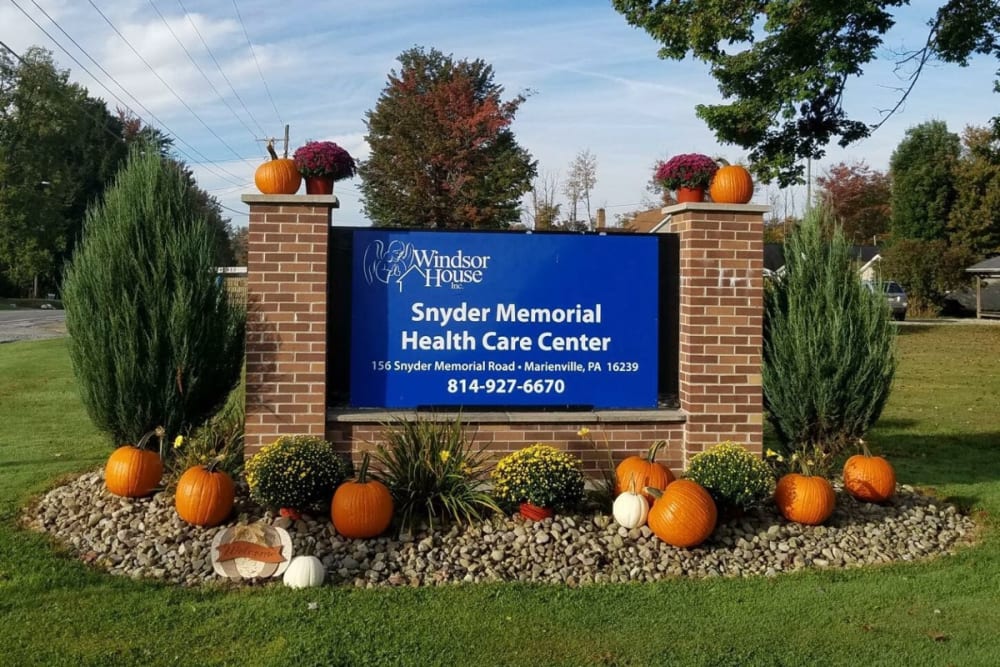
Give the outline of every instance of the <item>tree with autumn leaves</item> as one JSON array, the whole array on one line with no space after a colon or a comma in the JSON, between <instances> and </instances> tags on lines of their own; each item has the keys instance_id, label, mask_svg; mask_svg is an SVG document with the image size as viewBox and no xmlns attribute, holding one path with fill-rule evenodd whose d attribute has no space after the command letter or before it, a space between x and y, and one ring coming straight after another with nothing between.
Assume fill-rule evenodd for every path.
<instances>
[{"instance_id":1,"label":"tree with autumn leaves","mask_svg":"<svg viewBox=\"0 0 1000 667\"><path fill-rule=\"evenodd\" d=\"M430 228L506 229L518 220L521 196L530 190L537 166L529 153L516 142L510 127L519 106L527 99L522 94L504 102L503 87L494 82L493 68L481 60L458 60L435 49L415 48L403 52L398 58L399 70L393 70L374 108L365 114L371 156L360 165L361 187L365 212L376 226Z\"/></svg>"}]
</instances>

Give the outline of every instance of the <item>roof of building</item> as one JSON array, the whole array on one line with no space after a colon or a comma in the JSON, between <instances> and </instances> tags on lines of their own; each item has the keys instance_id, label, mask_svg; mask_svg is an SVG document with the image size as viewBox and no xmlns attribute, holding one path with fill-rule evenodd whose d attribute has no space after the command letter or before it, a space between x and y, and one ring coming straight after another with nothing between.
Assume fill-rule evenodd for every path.
<instances>
[{"instance_id":1,"label":"roof of building","mask_svg":"<svg viewBox=\"0 0 1000 667\"><path fill-rule=\"evenodd\" d=\"M661 211L660 207L637 213L630 219L624 223L623 228L638 233L648 233L654 230L663 220L666 216Z\"/></svg>"},{"instance_id":2,"label":"roof of building","mask_svg":"<svg viewBox=\"0 0 1000 667\"><path fill-rule=\"evenodd\" d=\"M967 272L974 273L1000 275L1000 256L996 256L982 261L964 270Z\"/></svg>"}]
</instances>

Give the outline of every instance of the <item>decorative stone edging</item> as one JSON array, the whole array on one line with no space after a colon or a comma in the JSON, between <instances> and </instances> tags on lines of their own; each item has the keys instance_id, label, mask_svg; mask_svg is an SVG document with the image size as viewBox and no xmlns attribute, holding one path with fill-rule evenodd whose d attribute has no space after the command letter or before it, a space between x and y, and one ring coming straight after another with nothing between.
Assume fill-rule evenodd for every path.
<instances>
[{"instance_id":1,"label":"decorative stone edging","mask_svg":"<svg viewBox=\"0 0 1000 667\"><path fill-rule=\"evenodd\" d=\"M786 522L773 507L721 523L706 544L686 551L663 544L645 527L629 531L617 525L608 514L561 515L535 523L516 517L499 517L473 526L455 526L394 539L352 540L340 538L327 518L290 521L250 504L243 489L238 492L235 521L262 520L289 530L296 554L316 554L327 568L327 583L360 587L437 585L462 582L509 581L560 583L572 586L591 583L659 580L672 577L767 576L808 568L838 568L923 559L950 552L955 545L972 540L975 525L971 518L904 485L890 502L882 506L860 503L838 489L836 510L826 525L813 527ZM221 527L206 529L190 526L177 518L171 495L163 491L145 499L124 499L109 494L103 486L103 471L89 472L45 494L24 516L23 524L53 536L81 559L118 575L155 578L187 586L222 580L214 573L210 561L211 541Z\"/></svg>"}]
</instances>

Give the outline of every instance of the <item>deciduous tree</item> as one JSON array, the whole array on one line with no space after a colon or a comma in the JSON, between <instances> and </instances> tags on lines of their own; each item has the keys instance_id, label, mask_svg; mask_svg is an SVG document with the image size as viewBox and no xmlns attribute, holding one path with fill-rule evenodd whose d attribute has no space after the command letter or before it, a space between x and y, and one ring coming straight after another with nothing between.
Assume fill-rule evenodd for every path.
<instances>
[{"instance_id":1,"label":"deciduous tree","mask_svg":"<svg viewBox=\"0 0 1000 667\"><path fill-rule=\"evenodd\" d=\"M870 134L874 124L848 116L842 101L850 79L861 76L883 47L884 34L894 25L899 7L910 4L907 0L843 0L835 2L807 2L792 0L613 0L613 6L633 25L641 27L663 44L659 57L680 60L690 55L709 64L726 104L696 106L696 111L723 143L734 143L748 150L756 174L766 180L776 176L782 184L801 182L804 158L820 158L831 140L845 146ZM994 0L939 0L937 10L929 10L926 42L897 58L901 65L912 65L910 79L900 91L900 104L930 58L963 65L975 54L992 54L1000 59L1000 4ZM994 122L1000 127L1000 115Z\"/></svg>"},{"instance_id":2,"label":"deciduous tree","mask_svg":"<svg viewBox=\"0 0 1000 667\"><path fill-rule=\"evenodd\" d=\"M929 121L908 129L905 136L893 153L890 160L890 173L892 181L892 233L898 239L940 239L945 237L945 229L956 194L955 172L961 148L959 136L949 131L944 121Z\"/></svg>"},{"instance_id":3,"label":"deciduous tree","mask_svg":"<svg viewBox=\"0 0 1000 667\"><path fill-rule=\"evenodd\" d=\"M577 210L580 203L584 204L586 211L586 227L590 228L594 223L591 211L591 192L597 181L597 158L588 148L578 153L570 165L567 179L564 185L564 193L570 203L570 215L568 222L573 225L578 222Z\"/></svg>"},{"instance_id":4,"label":"deciduous tree","mask_svg":"<svg viewBox=\"0 0 1000 667\"><path fill-rule=\"evenodd\" d=\"M967 247L976 261L1000 254L1000 140L988 129L981 127L967 127L962 135L963 151L955 170L956 181L959 185L954 203L949 214L947 226L951 244Z\"/></svg>"},{"instance_id":5,"label":"deciduous tree","mask_svg":"<svg viewBox=\"0 0 1000 667\"><path fill-rule=\"evenodd\" d=\"M507 101L502 100L503 87L494 82L493 68L481 60L457 60L434 49L426 51L418 46L399 55L400 68L391 72L375 108L365 113L371 156L360 165L364 210L376 225L436 228L506 228L518 221L520 197L530 189L536 166L528 152L517 143L510 126L525 97L521 94Z\"/></svg>"},{"instance_id":6,"label":"deciduous tree","mask_svg":"<svg viewBox=\"0 0 1000 667\"><path fill-rule=\"evenodd\" d=\"M875 244L878 237L884 237L890 229L891 215L891 187L887 174L871 169L863 160L850 165L842 162L827 169L825 174L817 178L819 202L830 210L848 240L857 245L869 243Z\"/></svg>"},{"instance_id":7,"label":"deciduous tree","mask_svg":"<svg viewBox=\"0 0 1000 667\"><path fill-rule=\"evenodd\" d=\"M124 158L126 148L122 138L120 121L108 113L102 101L88 97L86 89L68 82L68 72L56 70L51 54L43 49L31 48L18 60L5 51L0 51L0 270L24 293L30 286L53 291L60 279L63 263L72 254L87 204L97 198Z\"/></svg>"}]
</instances>

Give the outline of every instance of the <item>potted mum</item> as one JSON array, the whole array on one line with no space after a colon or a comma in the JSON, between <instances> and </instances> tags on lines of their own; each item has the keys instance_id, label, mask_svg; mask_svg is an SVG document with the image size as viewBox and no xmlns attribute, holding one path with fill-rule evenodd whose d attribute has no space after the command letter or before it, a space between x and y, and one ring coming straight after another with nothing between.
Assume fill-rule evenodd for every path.
<instances>
[{"instance_id":1,"label":"potted mum","mask_svg":"<svg viewBox=\"0 0 1000 667\"><path fill-rule=\"evenodd\" d=\"M306 194L332 194L334 182L355 176L357 167L355 161L346 150L334 142L326 141L310 141L296 149L293 155L293 160L300 174L306 179Z\"/></svg>"},{"instance_id":2,"label":"potted mum","mask_svg":"<svg viewBox=\"0 0 1000 667\"><path fill-rule=\"evenodd\" d=\"M677 155L665 162L658 163L653 179L666 190L675 190L678 203L689 202L698 202L703 200L705 191L709 186L719 165L710 157L702 154L693 153Z\"/></svg>"},{"instance_id":3,"label":"potted mum","mask_svg":"<svg viewBox=\"0 0 1000 667\"><path fill-rule=\"evenodd\" d=\"M500 459L491 475L494 487L493 491L502 508L515 509L526 519L537 520L553 516L554 511L571 510L579 506L584 494L584 480L580 460L571 454L558 450L551 446L538 443L512 453Z\"/></svg>"}]
</instances>

